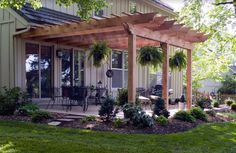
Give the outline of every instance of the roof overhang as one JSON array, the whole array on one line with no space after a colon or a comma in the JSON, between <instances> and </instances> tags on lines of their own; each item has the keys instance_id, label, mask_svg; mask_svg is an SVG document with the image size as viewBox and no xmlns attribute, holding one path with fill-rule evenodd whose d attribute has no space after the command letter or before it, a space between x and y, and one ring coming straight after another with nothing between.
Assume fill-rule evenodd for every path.
<instances>
[{"instance_id":1,"label":"roof overhang","mask_svg":"<svg viewBox=\"0 0 236 153\"><path fill-rule=\"evenodd\" d=\"M134 34L138 36L137 41L137 48L149 45L159 46L162 42L175 46L182 48L188 49L192 49L194 43L203 42L207 40L208 36L183 25L184 24L175 24L177 20L167 20L167 16L162 16L156 13L145 13L147 14L140 13L132 14L124 13L123 12L124 16L112 15L113 17L109 18L97 19L93 19L88 21L74 22L61 25L57 25L38 27L32 27L31 30L18 36L24 39L36 40L55 43L77 47L88 47L95 41L106 41L111 48L115 48L124 49L128 48L128 36L130 33Z\"/></svg>"}]
</instances>

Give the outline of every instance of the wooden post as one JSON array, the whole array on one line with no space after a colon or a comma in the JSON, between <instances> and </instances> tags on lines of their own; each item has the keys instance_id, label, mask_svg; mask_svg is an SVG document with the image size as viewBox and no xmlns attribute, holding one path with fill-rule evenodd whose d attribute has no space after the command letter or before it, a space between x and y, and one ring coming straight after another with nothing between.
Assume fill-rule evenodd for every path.
<instances>
[{"instance_id":1,"label":"wooden post","mask_svg":"<svg viewBox=\"0 0 236 153\"><path fill-rule=\"evenodd\" d=\"M132 34L129 34L128 39L128 102L134 103L136 99L136 76L137 78L136 73L136 35Z\"/></svg>"},{"instance_id":2,"label":"wooden post","mask_svg":"<svg viewBox=\"0 0 236 153\"><path fill-rule=\"evenodd\" d=\"M187 108L188 110L191 109L192 103L192 51L193 50L189 49L187 51L187 73L186 71L187 75L186 73L187 79L186 98L187 104Z\"/></svg>"},{"instance_id":3,"label":"wooden post","mask_svg":"<svg viewBox=\"0 0 236 153\"><path fill-rule=\"evenodd\" d=\"M162 98L164 99L165 103L165 108L168 109L169 103L169 97L168 93L169 87L169 57L168 44L166 43L162 43L161 45L163 52L163 63L162 78Z\"/></svg>"}]
</instances>

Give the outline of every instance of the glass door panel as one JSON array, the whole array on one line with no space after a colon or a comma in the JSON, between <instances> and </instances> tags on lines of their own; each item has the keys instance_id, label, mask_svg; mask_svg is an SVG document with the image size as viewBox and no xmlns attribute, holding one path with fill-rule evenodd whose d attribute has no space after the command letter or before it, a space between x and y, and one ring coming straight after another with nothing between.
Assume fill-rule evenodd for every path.
<instances>
[{"instance_id":1,"label":"glass door panel","mask_svg":"<svg viewBox=\"0 0 236 153\"><path fill-rule=\"evenodd\" d=\"M40 94L39 87L39 45L35 44L27 43L26 46L26 83L27 91L30 96L30 97L35 98L39 98L39 92Z\"/></svg>"},{"instance_id":2,"label":"glass door panel","mask_svg":"<svg viewBox=\"0 0 236 153\"><path fill-rule=\"evenodd\" d=\"M77 51L77 49L74 53L74 82L75 84L73 85L78 86L84 86L84 66L85 54L81 51Z\"/></svg>"},{"instance_id":3,"label":"glass door panel","mask_svg":"<svg viewBox=\"0 0 236 153\"><path fill-rule=\"evenodd\" d=\"M73 82L72 74L72 70L73 66L72 68L73 63L72 50L68 50L70 49L66 50L63 50L61 63L62 65L61 72L61 76L62 86L71 86L73 85L72 80Z\"/></svg>"},{"instance_id":4,"label":"glass door panel","mask_svg":"<svg viewBox=\"0 0 236 153\"><path fill-rule=\"evenodd\" d=\"M41 78L41 98L46 98L50 96L50 93L52 85L52 50L53 50L51 46L41 46L41 55L40 62Z\"/></svg>"}]
</instances>

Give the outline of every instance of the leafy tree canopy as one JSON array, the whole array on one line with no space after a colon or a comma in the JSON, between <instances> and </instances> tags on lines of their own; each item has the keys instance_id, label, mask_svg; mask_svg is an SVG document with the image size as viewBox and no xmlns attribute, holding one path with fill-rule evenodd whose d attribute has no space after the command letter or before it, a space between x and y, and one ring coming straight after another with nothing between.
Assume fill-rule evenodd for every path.
<instances>
[{"instance_id":1,"label":"leafy tree canopy","mask_svg":"<svg viewBox=\"0 0 236 153\"><path fill-rule=\"evenodd\" d=\"M233 5L214 5L217 3L223 2L223 0L186 0L185 5L179 14L179 20L189 26L193 27L193 28L209 34L209 38L206 42L196 45L193 54L193 87L196 88L200 87L199 81L207 79L220 80L222 79L222 73L228 72L228 66L235 60L236 54L236 30L234 25L233 27L233 22L235 22L235 14Z\"/></svg>"},{"instance_id":2,"label":"leafy tree canopy","mask_svg":"<svg viewBox=\"0 0 236 153\"><path fill-rule=\"evenodd\" d=\"M77 14L83 19L89 19L92 15L94 11L96 12L100 10L107 5L106 1L104 0L56 0L56 2L58 5L68 7L74 4L76 4L78 7ZM42 7L42 3L41 0L0 0L0 8L5 8L9 7L19 9L27 2L28 2L36 9Z\"/></svg>"}]
</instances>

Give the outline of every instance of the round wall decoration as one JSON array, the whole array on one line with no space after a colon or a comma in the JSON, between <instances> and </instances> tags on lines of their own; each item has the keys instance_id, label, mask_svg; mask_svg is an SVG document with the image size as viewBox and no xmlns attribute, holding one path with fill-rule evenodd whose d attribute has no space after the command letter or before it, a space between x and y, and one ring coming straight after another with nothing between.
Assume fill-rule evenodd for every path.
<instances>
[{"instance_id":1,"label":"round wall decoration","mask_svg":"<svg viewBox=\"0 0 236 153\"><path fill-rule=\"evenodd\" d=\"M110 68L108 71L107 69L106 75L108 78L112 78L114 73L113 72Z\"/></svg>"}]
</instances>

